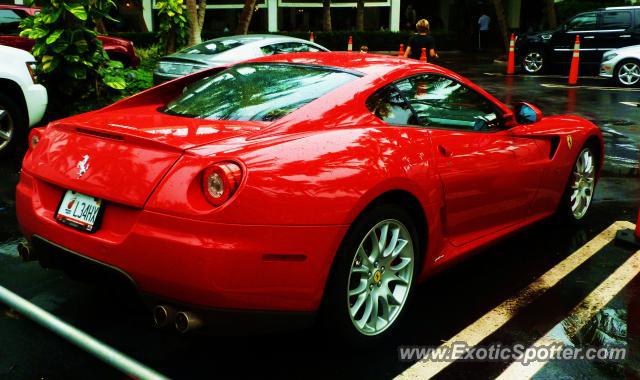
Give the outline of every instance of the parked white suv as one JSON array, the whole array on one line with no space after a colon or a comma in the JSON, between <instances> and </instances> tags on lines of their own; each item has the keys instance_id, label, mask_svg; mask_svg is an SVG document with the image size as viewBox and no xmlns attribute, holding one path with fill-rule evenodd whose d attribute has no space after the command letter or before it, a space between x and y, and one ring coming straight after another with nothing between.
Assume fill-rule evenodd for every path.
<instances>
[{"instance_id":1,"label":"parked white suv","mask_svg":"<svg viewBox=\"0 0 640 380\"><path fill-rule=\"evenodd\" d=\"M24 141L23 137L27 135L29 127L33 126L39 122L44 115L47 106L48 98L46 89L38 83L35 74L35 59L29 52L6 46L0 46L0 157L13 152L20 141Z\"/></svg>"},{"instance_id":2,"label":"parked white suv","mask_svg":"<svg viewBox=\"0 0 640 380\"><path fill-rule=\"evenodd\" d=\"M611 78L616 81L619 85L627 87L640 86L640 45L626 47L609 51L604 54L600 67L600 76Z\"/></svg>"}]
</instances>

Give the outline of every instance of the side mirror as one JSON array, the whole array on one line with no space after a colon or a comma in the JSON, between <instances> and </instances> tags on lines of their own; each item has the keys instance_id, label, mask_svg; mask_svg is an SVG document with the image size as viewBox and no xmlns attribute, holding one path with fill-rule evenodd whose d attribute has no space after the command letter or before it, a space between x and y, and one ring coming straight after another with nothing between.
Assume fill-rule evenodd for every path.
<instances>
[{"instance_id":1,"label":"side mirror","mask_svg":"<svg viewBox=\"0 0 640 380\"><path fill-rule=\"evenodd\" d=\"M530 124L538 122L542 119L542 113L540 109L531 104L523 102L515 104L514 111L516 119L519 124Z\"/></svg>"}]
</instances>

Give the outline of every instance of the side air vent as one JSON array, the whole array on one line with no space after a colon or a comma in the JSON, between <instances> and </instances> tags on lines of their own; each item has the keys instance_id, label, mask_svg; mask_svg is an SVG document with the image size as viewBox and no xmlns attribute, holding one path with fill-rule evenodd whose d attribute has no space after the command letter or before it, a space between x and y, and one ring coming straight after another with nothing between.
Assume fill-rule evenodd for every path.
<instances>
[{"instance_id":1,"label":"side air vent","mask_svg":"<svg viewBox=\"0 0 640 380\"><path fill-rule=\"evenodd\" d=\"M550 147L549 158L552 159L557 151L559 144L560 138L557 136L553 136L550 140Z\"/></svg>"}]
</instances>

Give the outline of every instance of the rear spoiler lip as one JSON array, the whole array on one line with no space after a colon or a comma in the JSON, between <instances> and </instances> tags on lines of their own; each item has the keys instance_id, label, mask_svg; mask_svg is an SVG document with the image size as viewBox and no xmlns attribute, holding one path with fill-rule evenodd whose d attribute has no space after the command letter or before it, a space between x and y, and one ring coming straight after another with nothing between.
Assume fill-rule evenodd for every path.
<instances>
[{"instance_id":1,"label":"rear spoiler lip","mask_svg":"<svg viewBox=\"0 0 640 380\"><path fill-rule=\"evenodd\" d=\"M149 137L141 136L140 133L132 133L125 128L115 130L100 128L87 123L77 122L60 122L56 123L51 123L50 127L58 129L92 136L98 138L121 141L125 143L130 143L137 146L145 148L154 149L178 153L182 153L196 145L194 144L185 144L185 146L177 146L153 139L151 135ZM111 126L118 127L112 124Z\"/></svg>"}]
</instances>

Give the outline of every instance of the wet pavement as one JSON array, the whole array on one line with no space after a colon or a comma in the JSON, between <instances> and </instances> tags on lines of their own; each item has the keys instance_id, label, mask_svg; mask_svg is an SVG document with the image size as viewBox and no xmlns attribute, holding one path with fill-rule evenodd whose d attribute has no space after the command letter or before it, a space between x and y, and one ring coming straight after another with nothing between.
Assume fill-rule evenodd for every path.
<instances>
[{"instance_id":1,"label":"wet pavement","mask_svg":"<svg viewBox=\"0 0 640 380\"><path fill-rule=\"evenodd\" d=\"M440 64L456 69L507 103L525 99L539 106L545 114L574 113L595 121L605 131L607 159L603 177L598 185L590 216L578 227L559 225L552 221L544 221L510 237L431 279L419 288L397 337L378 351L345 350L311 330L258 336L216 336L184 335L152 328L149 315L131 295L74 281L57 271L41 269L37 263L21 263L14 251L20 235L15 220L13 189L18 178L18 159L0 162L0 284L143 363L173 378L231 377L328 378L354 378L387 379L400 374L413 364L398 361L397 346L414 345L438 346L558 264L617 220L635 221L640 200L640 184L638 180L638 143L640 139L640 110L621 103L640 100L640 90L626 91L592 89L610 84L597 78L582 79L583 88L565 88L562 77L506 77L500 74L505 68L490 61L462 60L458 57L445 55ZM635 278L588 321L576 321L571 311L635 252L610 243L532 303L524 307L502 327L482 340L483 346L493 342L531 344L551 331L555 339L580 346L616 342L630 349L631 354L626 360L618 362L552 361L542 368L535 378L640 378L640 277ZM45 330L0 305L0 378L27 379L123 378L123 376ZM439 378L494 378L509 366L510 362L478 363L455 362L438 374Z\"/></svg>"}]
</instances>

